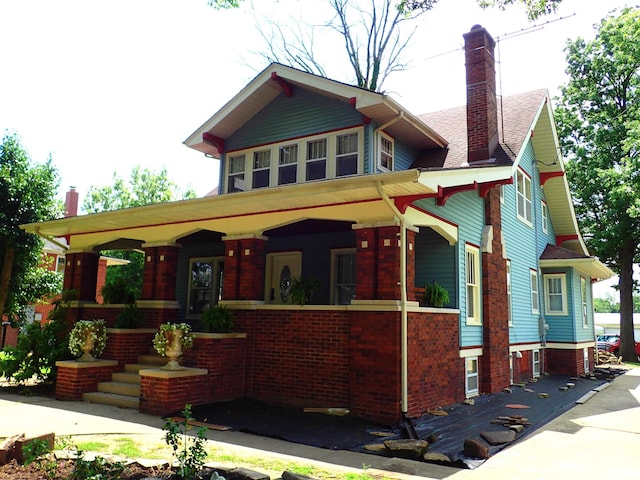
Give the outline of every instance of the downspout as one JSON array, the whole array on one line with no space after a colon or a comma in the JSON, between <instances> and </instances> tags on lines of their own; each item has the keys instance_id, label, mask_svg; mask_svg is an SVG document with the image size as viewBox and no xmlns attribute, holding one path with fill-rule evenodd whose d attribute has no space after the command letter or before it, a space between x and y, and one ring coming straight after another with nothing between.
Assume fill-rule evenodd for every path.
<instances>
[{"instance_id":1,"label":"downspout","mask_svg":"<svg viewBox=\"0 0 640 480\"><path fill-rule=\"evenodd\" d=\"M65 251L69 249L69 246L62 243L58 241L53 237L48 236L41 233L39 227L36 227L34 233L38 236L46 240L59 247L63 250Z\"/></svg>"},{"instance_id":2,"label":"downspout","mask_svg":"<svg viewBox=\"0 0 640 480\"><path fill-rule=\"evenodd\" d=\"M406 414L408 410L408 326L407 303L407 289L406 280L407 264L406 241L406 222L404 216L398 209L382 188L381 182L377 181L376 186L377 191L380 196L393 212L400 222L400 282L401 304L401 403L402 413Z\"/></svg>"}]
</instances>

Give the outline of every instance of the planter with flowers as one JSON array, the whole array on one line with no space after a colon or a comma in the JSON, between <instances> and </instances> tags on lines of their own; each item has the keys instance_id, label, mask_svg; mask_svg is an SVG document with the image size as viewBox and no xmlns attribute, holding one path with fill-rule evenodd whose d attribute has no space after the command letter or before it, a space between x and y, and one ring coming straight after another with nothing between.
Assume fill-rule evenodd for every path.
<instances>
[{"instance_id":1,"label":"planter with flowers","mask_svg":"<svg viewBox=\"0 0 640 480\"><path fill-rule=\"evenodd\" d=\"M155 335L153 342L154 347L157 353L168 358L169 362L161 368L168 370L180 370L184 368L179 365L178 361L181 356L183 351L192 347L194 342L195 335L193 334L189 325L185 323L173 324L175 323L165 323L160 325L159 330Z\"/></svg>"},{"instance_id":2,"label":"planter with flowers","mask_svg":"<svg viewBox=\"0 0 640 480\"><path fill-rule=\"evenodd\" d=\"M97 357L101 355L105 348L107 339L105 319L95 319L93 320L80 320L75 323L69 337L69 349L71 353L79 357L77 361L84 362L88 362L95 361Z\"/></svg>"}]
</instances>

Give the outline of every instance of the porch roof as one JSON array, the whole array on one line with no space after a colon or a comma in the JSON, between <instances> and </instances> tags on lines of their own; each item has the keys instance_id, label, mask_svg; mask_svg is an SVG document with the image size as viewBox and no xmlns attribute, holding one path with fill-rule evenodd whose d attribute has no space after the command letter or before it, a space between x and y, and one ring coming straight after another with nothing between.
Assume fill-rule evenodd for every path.
<instances>
[{"instance_id":1,"label":"porch roof","mask_svg":"<svg viewBox=\"0 0 640 480\"><path fill-rule=\"evenodd\" d=\"M547 245L540 258L540 268L564 268L571 267L588 276L595 280L602 280L610 278L616 274L597 258L579 254L572 250L554 245Z\"/></svg>"}]
</instances>

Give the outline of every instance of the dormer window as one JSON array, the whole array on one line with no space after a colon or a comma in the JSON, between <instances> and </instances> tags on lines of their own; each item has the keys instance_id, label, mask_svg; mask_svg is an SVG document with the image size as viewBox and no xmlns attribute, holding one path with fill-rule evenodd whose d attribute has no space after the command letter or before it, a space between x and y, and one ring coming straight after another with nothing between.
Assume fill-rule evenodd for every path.
<instances>
[{"instance_id":1,"label":"dormer window","mask_svg":"<svg viewBox=\"0 0 640 480\"><path fill-rule=\"evenodd\" d=\"M394 144L393 140L385 135L381 134L379 136L379 148L378 165L380 169L388 171L393 171L394 148Z\"/></svg>"}]
</instances>

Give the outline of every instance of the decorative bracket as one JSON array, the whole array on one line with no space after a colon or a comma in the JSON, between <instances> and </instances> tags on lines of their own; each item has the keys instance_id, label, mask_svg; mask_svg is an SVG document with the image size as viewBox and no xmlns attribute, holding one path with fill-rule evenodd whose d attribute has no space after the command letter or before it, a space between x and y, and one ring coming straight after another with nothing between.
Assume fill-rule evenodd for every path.
<instances>
[{"instance_id":1,"label":"decorative bracket","mask_svg":"<svg viewBox=\"0 0 640 480\"><path fill-rule=\"evenodd\" d=\"M421 199L428 198L435 196L435 194L421 194L417 195L409 195L397 197L394 197L393 200L396 207L403 215L407 209L413 202Z\"/></svg>"},{"instance_id":2,"label":"decorative bracket","mask_svg":"<svg viewBox=\"0 0 640 480\"><path fill-rule=\"evenodd\" d=\"M567 235L556 235L556 244L557 246L561 246L564 242L574 240L578 240L579 236L576 234L571 234Z\"/></svg>"},{"instance_id":3,"label":"decorative bracket","mask_svg":"<svg viewBox=\"0 0 640 480\"><path fill-rule=\"evenodd\" d=\"M202 135L203 142L216 147L220 153L224 153L225 149L225 140L219 137L208 132L204 132Z\"/></svg>"},{"instance_id":4,"label":"decorative bracket","mask_svg":"<svg viewBox=\"0 0 640 480\"><path fill-rule=\"evenodd\" d=\"M479 194L481 198L485 198L489 191L494 187L501 185L508 185L514 183L513 177L509 177L508 179L501 180L490 182L486 182L479 185Z\"/></svg>"},{"instance_id":5,"label":"decorative bracket","mask_svg":"<svg viewBox=\"0 0 640 480\"><path fill-rule=\"evenodd\" d=\"M472 184L462 185L447 187L443 187L439 186L438 191L436 203L439 206L444 206L449 197L457 193L465 191L476 190L478 189L478 184L475 180Z\"/></svg>"},{"instance_id":6,"label":"decorative bracket","mask_svg":"<svg viewBox=\"0 0 640 480\"><path fill-rule=\"evenodd\" d=\"M549 179L557 177L561 177L565 175L564 171L555 171L553 172L541 172L539 175L541 186L545 186L544 185Z\"/></svg>"},{"instance_id":7,"label":"decorative bracket","mask_svg":"<svg viewBox=\"0 0 640 480\"><path fill-rule=\"evenodd\" d=\"M284 92L286 97L291 97L293 94L293 89L291 85L285 80L278 76L277 72L272 72L271 75L271 79L277 82L280 86Z\"/></svg>"}]
</instances>

